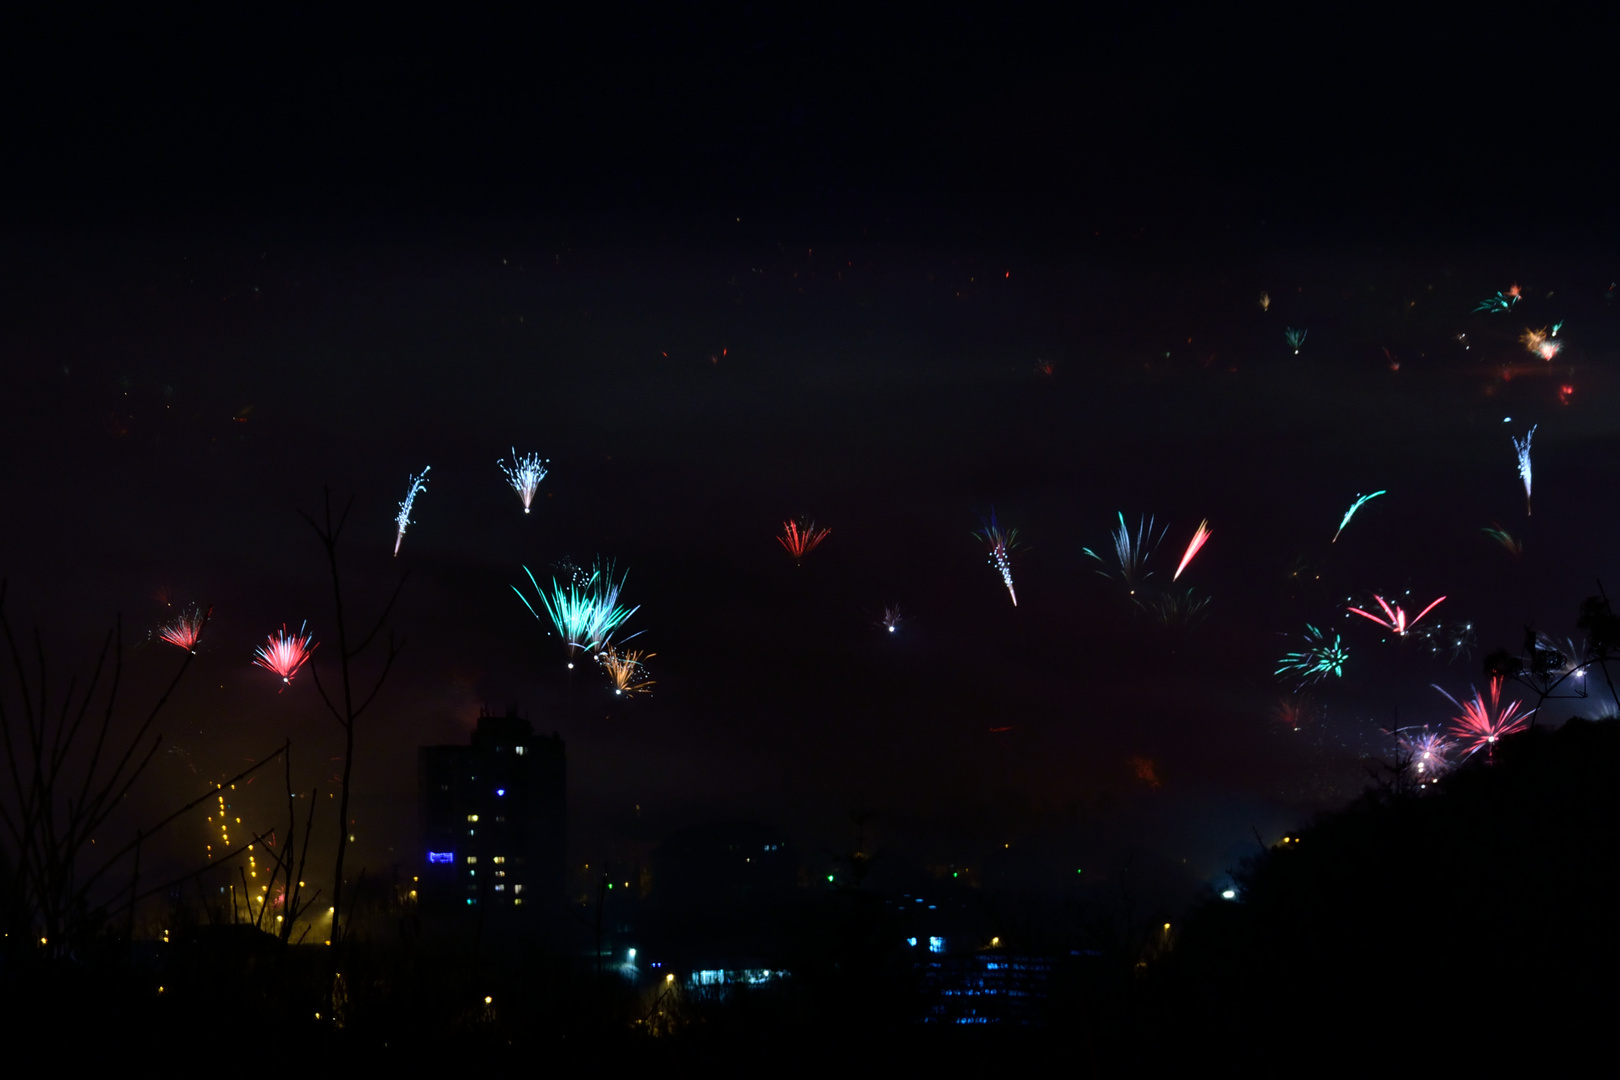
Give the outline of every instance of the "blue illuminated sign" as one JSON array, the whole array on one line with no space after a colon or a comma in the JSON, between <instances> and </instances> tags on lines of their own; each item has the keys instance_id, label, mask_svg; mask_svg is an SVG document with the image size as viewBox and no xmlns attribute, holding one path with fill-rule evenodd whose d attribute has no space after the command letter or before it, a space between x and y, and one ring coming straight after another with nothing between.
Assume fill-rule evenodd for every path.
<instances>
[{"instance_id":1,"label":"blue illuminated sign","mask_svg":"<svg viewBox=\"0 0 1620 1080\"><path fill-rule=\"evenodd\" d=\"M454 852L435 852L429 851L427 855L429 863L434 864L450 864L454 862Z\"/></svg>"}]
</instances>

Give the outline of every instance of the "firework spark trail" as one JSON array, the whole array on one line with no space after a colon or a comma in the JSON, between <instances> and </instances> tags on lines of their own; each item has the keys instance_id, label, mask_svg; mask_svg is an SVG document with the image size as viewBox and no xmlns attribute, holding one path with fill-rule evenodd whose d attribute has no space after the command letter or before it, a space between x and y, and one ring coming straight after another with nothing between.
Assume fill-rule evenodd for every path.
<instances>
[{"instance_id":1,"label":"firework spark trail","mask_svg":"<svg viewBox=\"0 0 1620 1080\"><path fill-rule=\"evenodd\" d=\"M424 491L431 466L427 466L420 475L408 477L411 485L406 497L399 505L399 510L396 520L396 541L394 553L397 558L403 537L411 522L410 517L416 497Z\"/></svg>"},{"instance_id":2,"label":"firework spark trail","mask_svg":"<svg viewBox=\"0 0 1620 1080\"><path fill-rule=\"evenodd\" d=\"M1532 425L1522 442L1516 437L1512 437L1518 460L1518 471L1524 487L1526 498L1527 516L1531 515L1532 472L1531 453L1531 444L1538 425Z\"/></svg>"},{"instance_id":3,"label":"firework spark trail","mask_svg":"<svg viewBox=\"0 0 1620 1080\"><path fill-rule=\"evenodd\" d=\"M1438 598L1409 620L1403 609L1398 605L1391 605L1382 597L1375 594L1374 598L1382 608L1387 618L1383 618L1358 608L1350 607L1348 611L1362 616L1391 630L1399 636L1406 636L1413 627L1426 615L1447 598L1443 596Z\"/></svg>"},{"instance_id":4,"label":"firework spark trail","mask_svg":"<svg viewBox=\"0 0 1620 1080\"><path fill-rule=\"evenodd\" d=\"M546 613L564 643L569 658L568 665L572 669L574 656L582 651L592 651L606 647L613 632L638 610L639 606L627 610L617 603L625 578L613 582L611 563L605 571L599 566L587 576L580 572L575 572L566 588L553 579L549 596L527 567L523 567ZM520 589L512 587L530 613L539 619L540 615Z\"/></svg>"},{"instance_id":5,"label":"firework spark trail","mask_svg":"<svg viewBox=\"0 0 1620 1080\"><path fill-rule=\"evenodd\" d=\"M566 589L553 579L551 597L541 588L531 571L525 565L524 570L563 642L569 658L568 667L573 668L572 658L582 647L577 643L586 636L591 614L591 599L589 591L576 577ZM515 592L528 610L539 620L540 614L516 586L512 586Z\"/></svg>"},{"instance_id":6,"label":"firework spark trail","mask_svg":"<svg viewBox=\"0 0 1620 1080\"><path fill-rule=\"evenodd\" d=\"M778 541L792 556L797 564L811 551L815 549L831 532L830 528L817 530L813 521L799 521L783 522L784 535L777 537Z\"/></svg>"},{"instance_id":7,"label":"firework spark trail","mask_svg":"<svg viewBox=\"0 0 1620 1080\"><path fill-rule=\"evenodd\" d=\"M1506 292L1497 292L1495 296L1482 301L1474 310L1475 313L1481 312L1500 313L1510 310L1520 299L1520 288L1516 283Z\"/></svg>"},{"instance_id":8,"label":"firework spark trail","mask_svg":"<svg viewBox=\"0 0 1620 1080\"><path fill-rule=\"evenodd\" d=\"M508 483L519 496L526 514L530 513L530 508L538 486L548 473L548 460L540 458L537 454L518 456L512 447L513 463L509 466L503 458L496 463L506 476Z\"/></svg>"},{"instance_id":9,"label":"firework spark trail","mask_svg":"<svg viewBox=\"0 0 1620 1080\"><path fill-rule=\"evenodd\" d=\"M609 645L596 657L608 675L616 696L625 696L648 692L654 681L647 677L643 660L657 655L631 650L620 652Z\"/></svg>"},{"instance_id":10,"label":"firework spark trail","mask_svg":"<svg viewBox=\"0 0 1620 1080\"><path fill-rule=\"evenodd\" d=\"M1197 595L1194 589L1184 589L1149 590L1135 596L1135 602L1138 608L1151 616L1166 627L1188 627L1202 618L1211 598Z\"/></svg>"},{"instance_id":11,"label":"firework spark trail","mask_svg":"<svg viewBox=\"0 0 1620 1080\"><path fill-rule=\"evenodd\" d=\"M1140 578L1151 576L1151 572L1144 573L1143 568L1148 558L1162 540L1165 530L1161 529L1157 538L1153 536L1154 517L1139 518L1138 530L1133 538L1127 526L1122 512L1118 512L1119 525L1113 535L1114 553L1119 567L1118 574L1103 570L1096 571L1102 576L1119 578L1134 596ZM1083 553L1100 562L1106 561L1089 548L1083 548Z\"/></svg>"},{"instance_id":12,"label":"firework spark trail","mask_svg":"<svg viewBox=\"0 0 1620 1080\"><path fill-rule=\"evenodd\" d=\"M306 622L295 635L288 632L285 623L280 632L269 635L266 643L256 648L254 664L271 671L281 677L284 689L300 669L309 659L317 644L312 642L312 636L306 632Z\"/></svg>"},{"instance_id":13,"label":"firework spark trail","mask_svg":"<svg viewBox=\"0 0 1620 1080\"><path fill-rule=\"evenodd\" d=\"M1484 748L1489 755L1494 753L1494 746L1503 737L1527 729L1529 714L1522 712L1522 702L1515 701L1503 706L1501 700L1502 677L1498 676L1491 679L1489 706L1476 688L1471 687L1474 693L1473 700L1466 703L1460 702L1436 684L1430 684L1462 711L1451 720L1453 734L1465 750L1465 758Z\"/></svg>"},{"instance_id":14,"label":"firework spark trail","mask_svg":"<svg viewBox=\"0 0 1620 1080\"><path fill-rule=\"evenodd\" d=\"M1309 331L1302 329L1297 330L1290 327L1285 330L1285 339L1290 347L1294 349L1295 355L1298 355L1301 347Z\"/></svg>"},{"instance_id":15,"label":"firework spark trail","mask_svg":"<svg viewBox=\"0 0 1620 1080\"><path fill-rule=\"evenodd\" d=\"M1431 732L1426 727L1421 729L1400 729L1393 733L1400 751L1407 759L1413 771L1424 780L1435 778L1443 775L1454 767L1451 755L1456 745L1456 740L1442 732Z\"/></svg>"},{"instance_id":16,"label":"firework spark trail","mask_svg":"<svg viewBox=\"0 0 1620 1080\"><path fill-rule=\"evenodd\" d=\"M1509 552L1515 556L1523 555L1523 543L1517 540L1499 526L1493 523L1493 527L1482 528L1481 531L1503 546Z\"/></svg>"},{"instance_id":17,"label":"firework spark trail","mask_svg":"<svg viewBox=\"0 0 1620 1080\"><path fill-rule=\"evenodd\" d=\"M990 522L981 530L974 533L989 546L989 562L999 573L1009 592L1013 605L1017 607L1017 602L1010 562L1010 549L1017 546L1017 530L1014 528L1003 531L998 524L993 508Z\"/></svg>"},{"instance_id":18,"label":"firework spark trail","mask_svg":"<svg viewBox=\"0 0 1620 1080\"><path fill-rule=\"evenodd\" d=\"M1562 342L1556 340L1556 326L1551 333L1545 327L1540 330L1526 329L1519 339L1528 351L1546 361L1552 361L1562 349Z\"/></svg>"},{"instance_id":19,"label":"firework spark trail","mask_svg":"<svg viewBox=\"0 0 1620 1080\"><path fill-rule=\"evenodd\" d=\"M1208 527L1207 518L1201 522L1195 532L1171 581L1176 581L1190 562L1210 538L1212 534Z\"/></svg>"},{"instance_id":20,"label":"firework spark trail","mask_svg":"<svg viewBox=\"0 0 1620 1080\"><path fill-rule=\"evenodd\" d=\"M903 621L900 605L896 603L885 607L879 623L889 633L896 633Z\"/></svg>"},{"instance_id":21,"label":"firework spark trail","mask_svg":"<svg viewBox=\"0 0 1620 1080\"><path fill-rule=\"evenodd\" d=\"M189 652L194 653L203 630L212 614L212 607L205 613L200 611L197 606L193 605L184 609L180 615L160 628L157 636L164 641Z\"/></svg>"},{"instance_id":22,"label":"firework spark trail","mask_svg":"<svg viewBox=\"0 0 1620 1080\"><path fill-rule=\"evenodd\" d=\"M1342 678L1344 665L1348 660L1348 653L1339 634L1335 633L1330 643L1324 633L1313 625L1306 623L1305 646L1304 650L1285 654L1274 674L1280 677L1291 672L1300 687L1318 682L1330 675Z\"/></svg>"},{"instance_id":23,"label":"firework spark trail","mask_svg":"<svg viewBox=\"0 0 1620 1080\"><path fill-rule=\"evenodd\" d=\"M1368 502L1374 498L1386 494L1387 490L1381 490L1365 495L1358 494L1353 503L1345 513L1338 528L1330 542L1336 542L1343 530L1350 522L1354 515Z\"/></svg>"},{"instance_id":24,"label":"firework spark trail","mask_svg":"<svg viewBox=\"0 0 1620 1080\"><path fill-rule=\"evenodd\" d=\"M614 632L639 610L639 606L626 609L619 602L619 597L628 575L628 571L615 582L613 576L613 563L599 564L591 574L591 581L597 582L586 630L586 640L581 644L588 649L599 649L607 646Z\"/></svg>"}]
</instances>

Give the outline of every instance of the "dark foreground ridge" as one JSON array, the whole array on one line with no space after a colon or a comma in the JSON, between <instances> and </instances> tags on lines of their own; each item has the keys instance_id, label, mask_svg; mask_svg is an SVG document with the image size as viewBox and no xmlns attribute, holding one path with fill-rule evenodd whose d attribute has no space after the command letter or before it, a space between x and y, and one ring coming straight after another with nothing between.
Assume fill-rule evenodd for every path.
<instances>
[{"instance_id":1,"label":"dark foreground ridge","mask_svg":"<svg viewBox=\"0 0 1620 1080\"><path fill-rule=\"evenodd\" d=\"M915 1061L1062 1049L1081 1076L1239 1056L1251 1062L1433 1053L1438 1061L1495 1060L1512 1054L1546 1062L1593 1047L1616 998L1606 976L1617 958L1611 907L1620 889L1614 835L1620 786L1620 721L1573 721L1508 739L1426 792L1388 783L1256 855L1237 874L1233 898L1210 896L1181 923L1102 938L1079 931L1056 956L1041 1000L1016 1023L973 1032L928 1025L930 985L879 895L852 888L794 916L786 935L816 945L795 977L720 995L673 990L652 995L539 937L472 940L418 918L404 888L375 885L361 898L340 986L328 987L325 950L292 947L247 926L195 925L164 946L107 939L100 950L32 967L16 954L3 979L7 1025L63 1047L87 1039L123 1055L239 1047L263 1038L300 1055L537 1055L554 1060L721 1061L738 1052L831 1054L856 1045Z\"/></svg>"},{"instance_id":2,"label":"dark foreground ridge","mask_svg":"<svg viewBox=\"0 0 1620 1080\"><path fill-rule=\"evenodd\" d=\"M1546 1064L1595 1044L1614 1009L1615 926L1612 911L1620 886L1616 836L1620 807L1620 722L1573 720L1554 731L1541 728L1502 741L1491 761L1483 753L1429 794L1377 789L1254 859L1239 876L1238 902L1211 900L1194 912L1143 1002L1143 1018L1160 1015L1169 1029L1186 1031L1207 1047L1239 1044L1280 1056L1345 1052L1368 1062L1403 1047L1436 1064L1522 1052Z\"/></svg>"}]
</instances>

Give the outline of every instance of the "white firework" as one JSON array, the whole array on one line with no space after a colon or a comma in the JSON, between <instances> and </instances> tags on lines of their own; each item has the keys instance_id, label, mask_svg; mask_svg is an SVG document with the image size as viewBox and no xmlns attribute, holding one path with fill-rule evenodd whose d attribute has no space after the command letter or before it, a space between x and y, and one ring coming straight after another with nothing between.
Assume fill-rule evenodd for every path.
<instances>
[{"instance_id":1,"label":"white firework","mask_svg":"<svg viewBox=\"0 0 1620 1080\"><path fill-rule=\"evenodd\" d=\"M549 460L540 458L537 454L518 456L512 448L513 461L510 465L504 460L498 461L498 465L505 475L509 484L518 495L523 505L525 514L529 513L538 485L547 476Z\"/></svg>"},{"instance_id":2,"label":"white firework","mask_svg":"<svg viewBox=\"0 0 1620 1080\"><path fill-rule=\"evenodd\" d=\"M406 497L399 505L399 510L396 520L396 541L394 555L398 555L401 543L408 527L412 523L410 517L416 497L426 490L427 474L432 466L428 466L418 475L409 477L410 487Z\"/></svg>"}]
</instances>

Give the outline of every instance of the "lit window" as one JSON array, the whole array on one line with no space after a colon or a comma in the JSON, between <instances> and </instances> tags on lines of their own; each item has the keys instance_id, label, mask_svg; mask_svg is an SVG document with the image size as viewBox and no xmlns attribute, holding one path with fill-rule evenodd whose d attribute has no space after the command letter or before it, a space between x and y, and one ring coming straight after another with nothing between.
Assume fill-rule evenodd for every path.
<instances>
[{"instance_id":1,"label":"lit window","mask_svg":"<svg viewBox=\"0 0 1620 1080\"><path fill-rule=\"evenodd\" d=\"M494 876L499 878L503 878L506 876L506 872L503 870L498 870L494 872Z\"/></svg>"},{"instance_id":2,"label":"lit window","mask_svg":"<svg viewBox=\"0 0 1620 1080\"><path fill-rule=\"evenodd\" d=\"M429 851L427 855L430 864L446 864L453 863L454 856L452 852L435 852Z\"/></svg>"},{"instance_id":3,"label":"lit window","mask_svg":"<svg viewBox=\"0 0 1620 1080\"><path fill-rule=\"evenodd\" d=\"M525 754L525 747L521 746L517 746L513 748L515 753L520 756Z\"/></svg>"},{"instance_id":4,"label":"lit window","mask_svg":"<svg viewBox=\"0 0 1620 1080\"><path fill-rule=\"evenodd\" d=\"M499 892L505 892L505 884L496 884L494 887L494 891Z\"/></svg>"},{"instance_id":5,"label":"lit window","mask_svg":"<svg viewBox=\"0 0 1620 1080\"><path fill-rule=\"evenodd\" d=\"M932 953L943 953L945 950L945 943L943 937L935 936L929 937L929 951Z\"/></svg>"},{"instance_id":6,"label":"lit window","mask_svg":"<svg viewBox=\"0 0 1620 1080\"><path fill-rule=\"evenodd\" d=\"M506 788L497 788L495 794L499 797L503 797L506 793Z\"/></svg>"},{"instance_id":7,"label":"lit window","mask_svg":"<svg viewBox=\"0 0 1620 1080\"><path fill-rule=\"evenodd\" d=\"M476 814L468 814L466 818L467 822L472 823L477 823L480 817Z\"/></svg>"},{"instance_id":8,"label":"lit window","mask_svg":"<svg viewBox=\"0 0 1620 1080\"><path fill-rule=\"evenodd\" d=\"M504 856L496 855L498 856L494 856L492 861L497 865L504 864L506 860Z\"/></svg>"},{"instance_id":9,"label":"lit window","mask_svg":"<svg viewBox=\"0 0 1620 1080\"><path fill-rule=\"evenodd\" d=\"M914 948L917 944L918 940L916 937L908 937L906 940L907 945Z\"/></svg>"},{"instance_id":10,"label":"lit window","mask_svg":"<svg viewBox=\"0 0 1620 1080\"><path fill-rule=\"evenodd\" d=\"M521 898L518 898L513 901L514 905L519 905L523 902Z\"/></svg>"},{"instance_id":11,"label":"lit window","mask_svg":"<svg viewBox=\"0 0 1620 1080\"><path fill-rule=\"evenodd\" d=\"M514 893L522 893L524 886L521 884L516 884L513 889Z\"/></svg>"},{"instance_id":12,"label":"lit window","mask_svg":"<svg viewBox=\"0 0 1620 1080\"><path fill-rule=\"evenodd\" d=\"M474 855L470 855L466 857L466 861L469 865L478 863L478 857Z\"/></svg>"}]
</instances>

